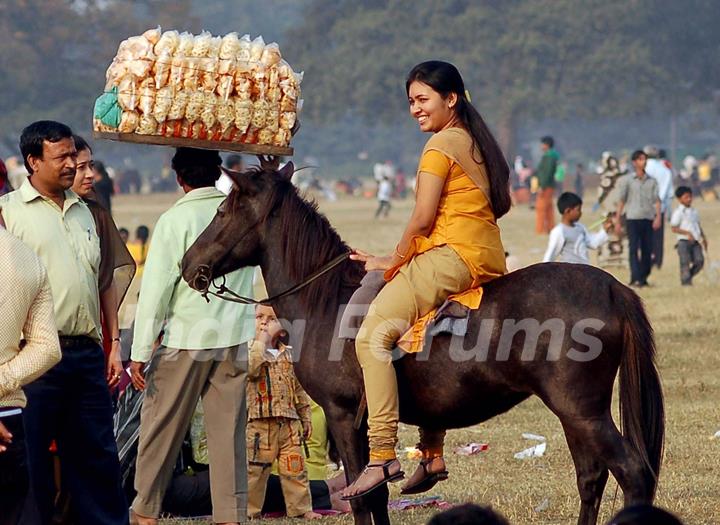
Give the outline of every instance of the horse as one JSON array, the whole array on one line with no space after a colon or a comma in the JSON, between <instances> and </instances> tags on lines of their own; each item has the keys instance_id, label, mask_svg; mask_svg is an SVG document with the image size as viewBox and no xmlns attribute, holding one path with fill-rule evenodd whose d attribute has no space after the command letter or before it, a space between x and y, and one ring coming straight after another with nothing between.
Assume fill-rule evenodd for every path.
<instances>
[{"instance_id":1,"label":"horse","mask_svg":"<svg viewBox=\"0 0 720 525\"><path fill-rule=\"evenodd\" d=\"M591 266L547 262L518 270L485 284L482 304L470 314L464 343L448 335L433 336L422 356L408 354L393 361L399 383L400 421L434 431L472 426L505 412L532 395L537 395L561 422L574 463L580 500L578 525L594 525L610 471L623 489L625 505L653 502L662 459L664 439L664 400L656 366L654 334L639 297L609 274ZM242 267L260 266L277 316L292 325L296 375L308 394L322 407L350 483L359 475L369 456L361 370L351 340L338 338L338 313L347 303L365 273L362 264L342 257L350 250L314 203L306 201L289 181L294 168L290 162L282 170L265 164L244 172L229 172L235 187L205 230L188 250L182 262L182 277L195 289L207 292L211 281ZM389 525L387 485L352 503L355 524ZM619 374L621 434L611 416L611 401L615 378ZM487 344L467 348L467 343L484 339ZM525 329L526 338L514 337Z\"/></svg>"}]
</instances>

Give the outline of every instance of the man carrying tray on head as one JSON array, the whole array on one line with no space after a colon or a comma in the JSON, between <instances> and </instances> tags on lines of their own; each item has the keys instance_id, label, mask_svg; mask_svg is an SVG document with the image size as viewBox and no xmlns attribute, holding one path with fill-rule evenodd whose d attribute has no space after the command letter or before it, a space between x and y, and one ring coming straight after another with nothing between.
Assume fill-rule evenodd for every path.
<instances>
[{"instance_id":1,"label":"man carrying tray on head","mask_svg":"<svg viewBox=\"0 0 720 525\"><path fill-rule=\"evenodd\" d=\"M225 197L214 185L221 173L221 159L218 152L179 147L171 162L185 195L157 221L145 268L138 305L131 358L132 381L136 388L147 390L142 410L135 487L138 493L132 505L134 523L157 524L165 489L169 483L180 448L198 401L201 397L204 405L208 441L213 519L216 523L236 523L246 520L247 480L245 426L246 419L245 388L247 365L247 343L254 336L254 312L252 307L215 299L208 302L181 278L181 261L186 251L210 222ZM253 268L247 268L226 275L228 286L246 296L252 295ZM152 356L153 343L163 334L159 350Z\"/></svg>"}]
</instances>

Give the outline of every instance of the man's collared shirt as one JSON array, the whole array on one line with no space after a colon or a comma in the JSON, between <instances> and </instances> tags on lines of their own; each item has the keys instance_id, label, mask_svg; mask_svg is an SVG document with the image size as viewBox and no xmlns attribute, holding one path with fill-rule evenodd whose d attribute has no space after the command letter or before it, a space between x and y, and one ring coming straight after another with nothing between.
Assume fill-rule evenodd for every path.
<instances>
[{"instance_id":1,"label":"man's collared shirt","mask_svg":"<svg viewBox=\"0 0 720 525\"><path fill-rule=\"evenodd\" d=\"M626 204L624 209L627 220L654 220L656 213L655 204L659 201L658 186L656 180L646 175L642 178L638 177L635 172L621 178L618 182L618 199Z\"/></svg>"},{"instance_id":2,"label":"man's collared shirt","mask_svg":"<svg viewBox=\"0 0 720 525\"><path fill-rule=\"evenodd\" d=\"M140 295L137 309L131 356L132 361L145 362L149 361L155 341L163 331L162 345L171 348L189 350L224 348L250 341L254 334L254 307L225 301L219 298L211 298L208 303L200 293L190 287L181 276L182 260L186 252L212 220L225 195L213 187L193 189L180 199L160 217L155 227L142 279ZM252 296L254 268L246 268L225 275L226 286L244 296Z\"/></svg>"},{"instance_id":3,"label":"man's collared shirt","mask_svg":"<svg viewBox=\"0 0 720 525\"><path fill-rule=\"evenodd\" d=\"M702 241L702 230L700 226L699 214L695 208L690 207L680 204L675 210L672 215L670 224L674 227L677 227L691 233L695 241ZM678 233L676 236L678 240L683 240L690 241L689 237L685 234Z\"/></svg>"},{"instance_id":4,"label":"man's collared shirt","mask_svg":"<svg viewBox=\"0 0 720 525\"><path fill-rule=\"evenodd\" d=\"M98 284L98 275L100 260L100 244L92 214L85 203L71 190L66 190L62 209L48 197L43 196L33 187L28 177L19 190L0 197L0 210L9 231L29 246L39 257L46 268L54 302L55 319L60 336L88 336L98 341L102 341Z\"/></svg>"}]
</instances>

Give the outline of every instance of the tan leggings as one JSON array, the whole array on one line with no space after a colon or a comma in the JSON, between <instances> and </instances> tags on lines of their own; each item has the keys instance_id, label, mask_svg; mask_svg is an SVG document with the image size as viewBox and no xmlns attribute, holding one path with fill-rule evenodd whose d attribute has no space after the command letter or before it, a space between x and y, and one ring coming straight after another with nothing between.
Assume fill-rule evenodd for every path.
<instances>
[{"instance_id":1,"label":"tan leggings","mask_svg":"<svg viewBox=\"0 0 720 525\"><path fill-rule=\"evenodd\" d=\"M414 257L410 262L401 268L396 276L384 286L370 306L368 314L361 327L356 340L356 353L362 369L368 408L368 433L371 460L387 460L396 458L397 431L399 416L397 381L392 361L391 353L397 340L421 317L440 305L451 295L468 289L472 284L472 277L466 265L450 246L441 246Z\"/></svg>"}]
</instances>

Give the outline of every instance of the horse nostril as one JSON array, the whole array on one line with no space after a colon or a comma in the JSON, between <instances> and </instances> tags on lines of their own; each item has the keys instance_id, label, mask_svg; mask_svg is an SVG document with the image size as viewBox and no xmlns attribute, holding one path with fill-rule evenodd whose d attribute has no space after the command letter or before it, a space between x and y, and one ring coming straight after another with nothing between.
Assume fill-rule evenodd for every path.
<instances>
[{"instance_id":1,"label":"horse nostril","mask_svg":"<svg viewBox=\"0 0 720 525\"><path fill-rule=\"evenodd\" d=\"M195 289L202 292L208 290L212 281L211 272L210 268L206 265L201 265L197 270L192 282L191 286Z\"/></svg>"}]
</instances>

